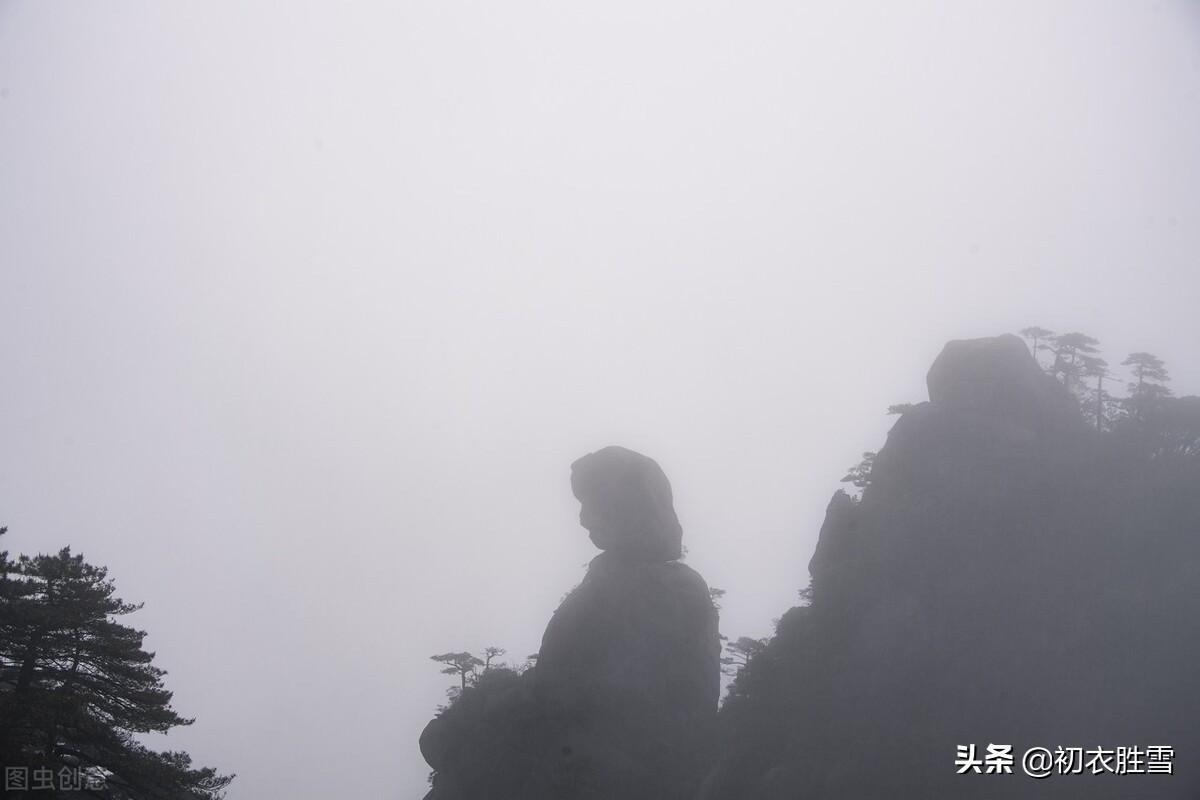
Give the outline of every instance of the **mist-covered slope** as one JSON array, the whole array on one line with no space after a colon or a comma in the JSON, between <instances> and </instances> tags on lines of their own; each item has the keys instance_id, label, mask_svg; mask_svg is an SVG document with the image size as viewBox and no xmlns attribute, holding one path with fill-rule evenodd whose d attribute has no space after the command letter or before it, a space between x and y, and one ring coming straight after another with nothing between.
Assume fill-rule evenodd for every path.
<instances>
[{"instance_id":1,"label":"mist-covered slope","mask_svg":"<svg viewBox=\"0 0 1200 800\"><path fill-rule=\"evenodd\" d=\"M949 343L928 374L930 400L904 412L879 452L860 501L840 492L832 498L811 565L812 604L786 612L770 645L743 669L720 715L723 756L706 778L702 800L989 797L1200 798L1200 398L1162 399L1101 434L1085 423L1074 396L1041 370L1020 339L1005 337ZM1021 756L1029 747L1145 747L1172 746L1174 774L1056 774L1039 781L1022 774ZM973 744L983 756L988 744L1011 744L1016 758L1012 774L956 774L956 747Z\"/></svg>"}]
</instances>

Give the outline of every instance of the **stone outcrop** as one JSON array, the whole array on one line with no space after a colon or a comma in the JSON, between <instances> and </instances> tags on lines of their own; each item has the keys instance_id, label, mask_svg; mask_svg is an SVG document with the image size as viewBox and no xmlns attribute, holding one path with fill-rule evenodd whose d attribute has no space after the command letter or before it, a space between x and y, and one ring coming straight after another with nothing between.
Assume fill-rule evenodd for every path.
<instances>
[{"instance_id":1,"label":"stone outcrop","mask_svg":"<svg viewBox=\"0 0 1200 800\"><path fill-rule=\"evenodd\" d=\"M1039 433L1079 430L1082 426L1078 403L1056 380L1041 369L1021 339L1013 334L1000 337L950 341L928 370L927 381L930 403L942 410L976 415L994 421L1002 421Z\"/></svg>"},{"instance_id":2,"label":"stone outcrop","mask_svg":"<svg viewBox=\"0 0 1200 800\"><path fill-rule=\"evenodd\" d=\"M682 530L674 510L670 484L659 465L650 458L622 447L610 446L579 459L572 466L571 483L574 494L581 502L580 524L589 531L589 538L599 549L611 552L628 561L665 562L680 559L682 549Z\"/></svg>"},{"instance_id":3,"label":"stone outcrop","mask_svg":"<svg viewBox=\"0 0 1200 800\"><path fill-rule=\"evenodd\" d=\"M902 414L879 452L860 500L838 492L831 501L811 564L812 604L785 612L770 645L742 672L721 712L721 756L706 780L701 800L825 800L927 797L988 798L1124 798L1133 796L1183 800L1200 796L1199 686L1194 677L1200 646L1200 412L1194 399L1168 400L1101 436L1083 423L1072 394L1041 372L1019 339L1001 337L949 343L927 376L931 398ZM1175 750L1174 775L1058 775L1042 781L1016 775L957 775L956 746L974 744L982 754L989 743L1011 744L1018 756L1030 747L1123 747L1166 744Z\"/></svg>"},{"instance_id":4,"label":"stone outcrop","mask_svg":"<svg viewBox=\"0 0 1200 800\"><path fill-rule=\"evenodd\" d=\"M422 752L436 773L428 800L608 800L667 800L688 798L711 755L719 687L719 645L716 613L703 578L678 560L682 537L667 477L653 460L623 448L610 447L581 458L572 467L572 488L582 503L580 521L602 553L592 561L583 582L566 597L546 628L536 667L521 675L499 671L488 674L427 727L421 738Z\"/></svg>"}]
</instances>

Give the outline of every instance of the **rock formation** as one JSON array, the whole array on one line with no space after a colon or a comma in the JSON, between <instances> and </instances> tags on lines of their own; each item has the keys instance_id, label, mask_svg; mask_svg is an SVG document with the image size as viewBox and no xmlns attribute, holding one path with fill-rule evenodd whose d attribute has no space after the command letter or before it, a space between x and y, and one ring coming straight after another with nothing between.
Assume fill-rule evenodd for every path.
<instances>
[{"instance_id":1,"label":"rock formation","mask_svg":"<svg viewBox=\"0 0 1200 800\"><path fill-rule=\"evenodd\" d=\"M716 620L703 580L678 562L680 532L666 479L652 460L612 447L576 462L571 483L582 504L581 522L603 553L594 559L582 584L565 599L545 631L539 666L524 675L492 671L425 730L421 747L437 774L429 800L600 800L893 800L897 798L1154 798L1190 800L1200 796L1200 682L1195 679L1200 652L1200 398L1162 399L1138 406L1103 435L1084 423L1074 395L1044 374L1019 339L1003 337L949 343L928 372L929 401L910 407L898 419L873 464L861 499L837 492L830 503L811 563L811 603L785 612L770 643L741 670L713 727L718 671ZM1036 780L1021 774L1019 756L1029 747L1107 749L1138 747L1152 746L1172 748L1172 774L1072 774ZM974 744L982 755L990 743L1013 746L1013 774L956 774L957 747Z\"/></svg>"},{"instance_id":2,"label":"rock formation","mask_svg":"<svg viewBox=\"0 0 1200 800\"><path fill-rule=\"evenodd\" d=\"M1200 684L1195 678L1200 640L1200 400L1172 400L1102 436L1083 424L1072 394L1043 374L1019 339L1002 337L949 343L928 374L929 400L902 414L879 453L860 501L839 492L831 502L811 564L812 604L786 612L770 645L743 670L721 712L721 758L705 780L702 800L827 800L887 798L1200 798ZM1174 747L1174 775L1065 775L1037 781L1022 775L1018 756L1031 746L1109 748L1152 745ZM975 744L982 754L989 743L1010 744L1018 755L1015 774L957 775L956 746Z\"/></svg>"},{"instance_id":3,"label":"rock formation","mask_svg":"<svg viewBox=\"0 0 1200 800\"><path fill-rule=\"evenodd\" d=\"M422 752L436 773L428 800L667 800L688 798L711 755L719 687L719 646L716 614L706 584L697 573L679 562L682 534L666 476L653 460L623 448L609 447L579 459L572 467L572 488L581 502L580 521L602 553L591 562L583 582L566 597L546 628L536 667L519 676L508 672L487 675L427 727L421 738Z\"/></svg>"},{"instance_id":4,"label":"rock formation","mask_svg":"<svg viewBox=\"0 0 1200 800\"><path fill-rule=\"evenodd\" d=\"M1007 423L1032 431L1051 434L1079 429L1083 426L1076 401L1057 381L1040 368L1021 339L1011 334L994 338L950 341L928 371L927 380L930 403L939 409L960 414L973 414L990 421Z\"/></svg>"}]
</instances>

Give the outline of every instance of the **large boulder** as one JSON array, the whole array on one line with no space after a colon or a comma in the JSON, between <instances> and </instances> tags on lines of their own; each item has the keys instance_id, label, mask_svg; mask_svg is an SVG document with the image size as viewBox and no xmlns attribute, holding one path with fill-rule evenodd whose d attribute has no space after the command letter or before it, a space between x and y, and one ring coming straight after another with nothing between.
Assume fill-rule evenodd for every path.
<instances>
[{"instance_id":1,"label":"large boulder","mask_svg":"<svg viewBox=\"0 0 1200 800\"><path fill-rule=\"evenodd\" d=\"M1082 424L1076 400L1056 381L1042 370L1020 338L1008 334L996 337L949 341L928 371L927 382L930 402L940 408L999 419L1037 433L1048 433L1079 428Z\"/></svg>"}]
</instances>

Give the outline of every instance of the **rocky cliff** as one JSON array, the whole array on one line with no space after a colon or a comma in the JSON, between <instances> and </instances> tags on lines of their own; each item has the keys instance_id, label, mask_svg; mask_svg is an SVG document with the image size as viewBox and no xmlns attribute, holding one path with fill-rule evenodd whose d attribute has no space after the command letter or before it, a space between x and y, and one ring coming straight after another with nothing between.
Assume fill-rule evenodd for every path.
<instances>
[{"instance_id":1,"label":"rocky cliff","mask_svg":"<svg viewBox=\"0 0 1200 800\"><path fill-rule=\"evenodd\" d=\"M860 501L839 492L832 499L811 564L812 602L785 613L769 646L744 669L721 713L722 757L705 778L702 800L1089 797L1200 798L1200 424L1200 400L1170 400L1102 435L1083 424L1075 399L1040 369L1019 339L1004 337L949 343L928 373L929 400L902 414L879 452ZM1020 756L1029 747L1115 748L1166 744L1174 749L1173 775L1057 774L1038 781L1021 774ZM1013 774L956 774L957 746L1011 744L1018 760Z\"/></svg>"}]
</instances>

